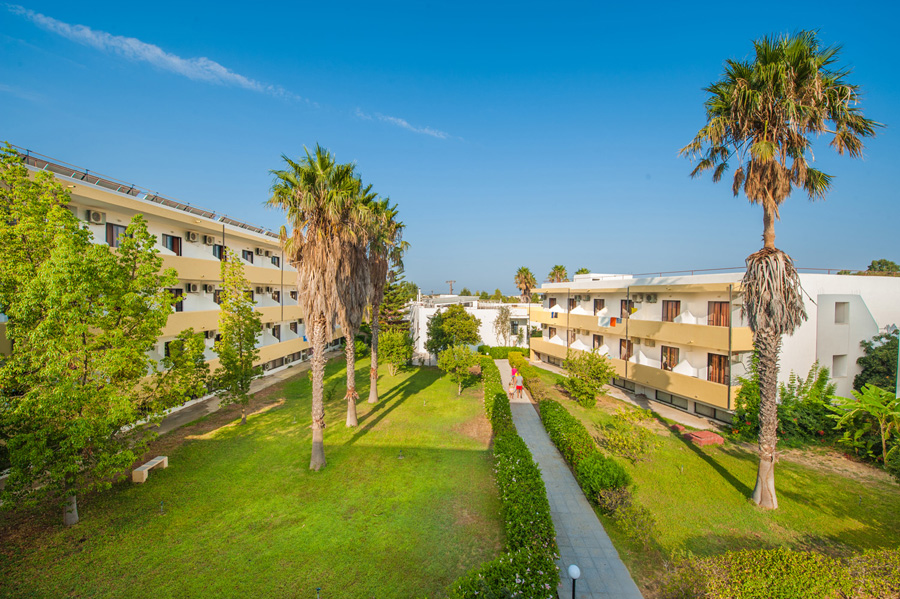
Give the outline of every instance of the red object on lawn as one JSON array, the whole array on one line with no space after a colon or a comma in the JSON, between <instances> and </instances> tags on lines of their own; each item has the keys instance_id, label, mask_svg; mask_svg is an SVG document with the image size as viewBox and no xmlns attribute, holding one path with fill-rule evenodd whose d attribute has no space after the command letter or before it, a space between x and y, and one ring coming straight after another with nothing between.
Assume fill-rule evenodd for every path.
<instances>
[{"instance_id":1,"label":"red object on lawn","mask_svg":"<svg viewBox=\"0 0 900 599\"><path fill-rule=\"evenodd\" d=\"M704 431L694 431L684 434L683 437L688 440L699 446L714 445L723 445L724 439L719 435L710 431Z\"/></svg>"}]
</instances>

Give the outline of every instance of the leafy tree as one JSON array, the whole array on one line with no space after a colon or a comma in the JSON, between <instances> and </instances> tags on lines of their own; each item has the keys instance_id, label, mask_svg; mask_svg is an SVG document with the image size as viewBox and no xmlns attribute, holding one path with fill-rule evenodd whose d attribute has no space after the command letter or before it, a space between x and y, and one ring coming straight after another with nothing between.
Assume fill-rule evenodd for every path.
<instances>
[{"instance_id":1,"label":"leafy tree","mask_svg":"<svg viewBox=\"0 0 900 599\"><path fill-rule=\"evenodd\" d=\"M407 331L392 330L394 331L385 331L381 336L381 354L388 365L388 369L391 376L395 376L400 368L411 362L413 355L413 342L412 335Z\"/></svg>"},{"instance_id":2,"label":"leafy tree","mask_svg":"<svg viewBox=\"0 0 900 599\"><path fill-rule=\"evenodd\" d=\"M491 296L490 299L497 301L501 301L505 298L502 292L498 287Z\"/></svg>"},{"instance_id":3,"label":"leafy tree","mask_svg":"<svg viewBox=\"0 0 900 599\"><path fill-rule=\"evenodd\" d=\"M449 306L444 312L437 311L429 320L427 326L427 339L424 347L429 353L438 354L448 348L457 345L478 345L481 341L479 333L480 319L467 312L463 306L457 304Z\"/></svg>"},{"instance_id":4,"label":"leafy tree","mask_svg":"<svg viewBox=\"0 0 900 599\"><path fill-rule=\"evenodd\" d=\"M873 260L870 264L867 269L869 272L888 273L896 273L900 272L900 265L892 261L885 259L880 259L878 260Z\"/></svg>"},{"instance_id":5,"label":"leafy tree","mask_svg":"<svg viewBox=\"0 0 900 599\"><path fill-rule=\"evenodd\" d=\"M589 268L584 267L578 269L575 274L577 275L588 274L591 272Z\"/></svg>"},{"instance_id":6,"label":"leafy tree","mask_svg":"<svg viewBox=\"0 0 900 599\"><path fill-rule=\"evenodd\" d=\"M408 302L416 299L418 291L414 284L409 283L404 280L402 265L399 265L388 273L388 283L384 291L384 297L380 310L380 328L384 330L395 330L404 331L410 329ZM410 284L414 288L410 296Z\"/></svg>"},{"instance_id":7,"label":"leafy tree","mask_svg":"<svg viewBox=\"0 0 900 599\"><path fill-rule=\"evenodd\" d=\"M189 330L169 345L173 352L163 362L170 370L163 373L149 353L156 343L176 299L165 289L178 281L172 269L160 273L162 262L155 248L157 238L149 233L141 215L135 216L114 252L106 245L92 243L92 236L65 207L69 195L48 176L38 173L33 180L9 151L2 158L0 238L0 302L9 318L7 333L15 348L0 370L0 425L7 440L12 468L4 493L4 505L9 508L47 497L64 506L64 524L71 525L78 521L77 492L107 488L141 455L152 432L145 427L124 431L144 416L158 417L158 412L203 391L204 377L185 372L202 362L202 344Z\"/></svg>"},{"instance_id":8,"label":"leafy tree","mask_svg":"<svg viewBox=\"0 0 900 599\"><path fill-rule=\"evenodd\" d=\"M566 269L563 265L555 265L551 270L548 275L548 280L551 282L556 282L556 283L568 281L568 277Z\"/></svg>"},{"instance_id":9,"label":"leafy tree","mask_svg":"<svg viewBox=\"0 0 900 599\"><path fill-rule=\"evenodd\" d=\"M497 339L501 341L504 346L508 346L512 335L512 325L511 312L509 308L505 306L501 306L498 310L497 316L494 321L493 325L493 329Z\"/></svg>"},{"instance_id":10,"label":"leafy tree","mask_svg":"<svg viewBox=\"0 0 900 599\"><path fill-rule=\"evenodd\" d=\"M896 397L894 393L880 388L874 385L868 384L860 391L852 391L853 398L835 397L831 408L834 413L833 418L837 421L836 428L844 428L857 416L861 414L871 418L877 423L881 444L881 460L886 462L888 454L888 447L889 441L894 433L900 433L900 398ZM858 425L844 434L845 440L852 442L860 429Z\"/></svg>"},{"instance_id":11,"label":"leafy tree","mask_svg":"<svg viewBox=\"0 0 900 599\"><path fill-rule=\"evenodd\" d=\"M753 500L764 509L777 509L774 478L777 413L777 364L782 335L793 333L806 317L798 276L790 256L775 247L774 221L779 217L779 208L797 186L812 199L824 198L832 177L808 165L807 157L811 152L813 135L832 133L831 145L840 155L860 156L863 148L862 138L873 136L878 123L864 117L859 106L859 88L844 81L848 70L835 68L839 47L822 48L814 32L803 31L795 35L755 40L755 57L751 61L728 60L721 79L706 88L706 124L680 153L690 157L700 157L692 173L692 177L713 169L712 181L719 182L733 160L739 163L734 172L732 190L736 197L742 189L750 202L763 206L764 248L747 258L747 269L742 284L744 307L759 355L760 403L759 466Z\"/></svg>"},{"instance_id":12,"label":"leafy tree","mask_svg":"<svg viewBox=\"0 0 900 599\"><path fill-rule=\"evenodd\" d=\"M857 362L862 368L861 372L854 378L853 388L859 391L867 384L872 384L883 389L897 389L897 377L898 345L900 345L900 331L895 330L890 333L879 333L870 340L863 340L860 345L864 350L865 355L859 358Z\"/></svg>"},{"instance_id":13,"label":"leafy tree","mask_svg":"<svg viewBox=\"0 0 900 599\"><path fill-rule=\"evenodd\" d=\"M562 379L562 385L570 395L583 407L593 407L596 403L596 398L615 375L615 371L607 356L599 353L595 348L589 352L568 350L563 366L569 376Z\"/></svg>"},{"instance_id":14,"label":"leafy tree","mask_svg":"<svg viewBox=\"0 0 900 599\"><path fill-rule=\"evenodd\" d=\"M464 288L460 291L460 295L463 296L471 296L472 294L470 290L466 287L462 287Z\"/></svg>"},{"instance_id":15,"label":"leafy tree","mask_svg":"<svg viewBox=\"0 0 900 599\"><path fill-rule=\"evenodd\" d=\"M220 366L215 375L219 396L223 398L223 404L240 403L242 408L241 425L246 424L246 413L250 398L250 382L262 374L262 368L253 364L259 360L259 351L256 346L262 326L260 313L254 310L255 301L250 298L251 287L244 275L242 263L231 250L227 250L227 259L221 263L222 292L218 325L219 340L215 342L214 350L219 356Z\"/></svg>"},{"instance_id":16,"label":"leafy tree","mask_svg":"<svg viewBox=\"0 0 900 599\"><path fill-rule=\"evenodd\" d=\"M485 301L490 300L490 296L489 295L486 291L483 291L478 294L479 295L479 299Z\"/></svg>"},{"instance_id":17,"label":"leafy tree","mask_svg":"<svg viewBox=\"0 0 900 599\"><path fill-rule=\"evenodd\" d=\"M460 395L464 385L473 375L472 368L478 364L478 355L469 347L465 345L454 345L440 352L438 356L437 364L439 368L451 376L452 380L458 384L458 396Z\"/></svg>"},{"instance_id":18,"label":"leafy tree","mask_svg":"<svg viewBox=\"0 0 900 599\"><path fill-rule=\"evenodd\" d=\"M353 164L338 164L331 153L317 145L313 154L306 150L305 156L296 162L284 156L288 169L272 171L276 179L268 205L285 210L291 230L290 237L283 226L281 233L282 245L290 261L297 269L300 304L306 316L307 332L312 351L311 366L312 390L312 445L310 469L318 471L326 465L324 449L324 388L325 348L328 336L336 322L339 308L336 297L341 291L337 272L345 265L341 258L344 242L364 234L362 208L357 200L359 187Z\"/></svg>"}]
</instances>

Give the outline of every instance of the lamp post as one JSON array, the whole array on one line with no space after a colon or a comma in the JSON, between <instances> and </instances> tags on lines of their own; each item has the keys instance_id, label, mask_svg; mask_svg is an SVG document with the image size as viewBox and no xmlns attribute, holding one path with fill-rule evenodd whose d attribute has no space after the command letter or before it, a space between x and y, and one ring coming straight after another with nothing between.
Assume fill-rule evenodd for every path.
<instances>
[{"instance_id":1,"label":"lamp post","mask_svg":"<svg viewBox=\"0 0 900 599\"><path fill-rule=\"evenodd\" d=\"M581 572L578 566L573 564L568 567L568 573L572 581L572 599L575 599L576 579L580 578Z\"/></svg>"}]
</instances>

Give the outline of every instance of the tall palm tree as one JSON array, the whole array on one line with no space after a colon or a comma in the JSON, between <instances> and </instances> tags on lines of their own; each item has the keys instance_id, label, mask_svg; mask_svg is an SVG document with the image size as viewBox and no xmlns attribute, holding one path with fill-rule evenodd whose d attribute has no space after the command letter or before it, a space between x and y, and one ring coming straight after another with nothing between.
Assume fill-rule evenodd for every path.
<instances>
[{"instance_id":1,"label":"tall palm tree","mask_svg":"<svg viewBox=\"0 0 900 599\"><path fill-rule=\"evenodd\" d=\"M337 298L337 319L345 339L346 375L346 389L345 400L347 404L346 426L351 427L358 425L356 406L358 398L355 375L355 338L361 324L369 296L369 277L367 251L372 223L372 208L377 196L370 185L363 188L361 183L357 179L354 201L353 218L358 227L357 234L342 236L339 242L341 249L337 257L338 266L335 272L338 291Z\"/></svg>"},{"instance_id":2,"label":"tall palm tree","mask_svg":"<svg viewBox=\"0 0 900 599\"><path fill-rule=\"evenodd\" d=\"M575 273L577 275L586 274L590 274L590 269L586 267L583 267L578 269Z\"/></svg>"},{"instance_id":3,"label":"tall palm tree","mask_svg":"<svg viewBox=\"0 0 900 599\"><path fill-rule=\"evenodd\" d=\"M372 312L372 327L369 403L376 403L378 399L377 381L378 377L378 343L380 331L380 309L384 296L384 291L387 280L388 270L391 265L402 268L402 255L408 247L408 243L402 240L402 235L405 225L397 219L398 213L396 205L390 207L390 200L386 198L376 203L369 246L369 274L370 278L369 295Z\"/></svg>"},{"instance_id":4,"label":"tall palm tree","mask_svg":"<svg viewBox=\"0 0 900 599\"><path fill-rule=\"evenodd\" d=\"M530 303L531 299L531 290L537 286L536 280L532 272L529 268L523 266L518 269L514 278L514 281L517 287L521 292L522 301Z\"/></svg>"},{"instance_id":5,"label":"tall palm tree","mask_svg":"<svg viewBox=\"0 0 900 599\"><path fill-rule=\"evenodd\" d=\"M283 226L281 233L281 241L288 259L296 267L299 302L305 314L312 353L312 447L310 469L319 470L326 465L323 440L325 428L323 394L325 359L325 346L329 332L333 330L336 319L339 293L338 272L342 265L338 259L343 251L342 243L358 238L363 233L357 200L358 182L352 164L338 164L330 153L317 144L313 154L307 148L305 157L296 162L282 155L288 169L271 171L275 178L268 206L285 210L291 230L289 235Z\"/></svg>"},{"instance_id":6,"label":"tall palm tree","mask_svg":"<svg viewBox=\"0 0 900 599\"><path fill-rule=\"evenodd\" d=\"M562 265L555 265L548 274L548 278L550 282L568 282L567 269Z\"/></svg>"},{"instance_id":7,"label":"tall palm tree","mask_svg":"<svg viewBox=\"0 0 900 599\"><path fill-rule=\"evenodd\" d=\"M750 202L763 207L763 248L746 259L747 269L742 282L743 311L754 334L754 345L759 358L760 400L759 466L753 499L761 508L777 509L774 480L777 410L778 355L783 334L792 334L806 317L799 278L790 256L775 247L774 223L779 217L779 207L798 186L812 199L823 199L830 186L832 177L810 166L806 157L811 154L811 136L832 133L831 146L841 155L860 156L863 148L862 138L873 136L880 124L864 117L858 105L860 88L843 81L849 70L835 67L840 47L821 47L815 33L805 31L791 36L767 37L754 42L755 56L752 61L727 60L723 77L704 90L709 94L705 103L707 123L680 153L699 160L691 177L713 169L712 181L720 181L732 160L739 163L733 175L732 193L737 196L742 189Z\"/></svg>"}]
</instances>

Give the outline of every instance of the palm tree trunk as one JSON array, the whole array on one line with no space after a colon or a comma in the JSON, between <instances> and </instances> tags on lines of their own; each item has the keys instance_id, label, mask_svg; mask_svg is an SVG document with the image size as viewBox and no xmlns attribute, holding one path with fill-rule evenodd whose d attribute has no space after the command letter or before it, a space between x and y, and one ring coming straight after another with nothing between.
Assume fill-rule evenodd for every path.
<instances>
[{"instance_id":1,"label":"palm tree trunk","mask_svg":"<svg viewBox=\"0 0 900 599\"><path fill-rule=\"evenodd\" d=\"M358 425L356 406L356 402L358 395L355 385L355 331L352 331L348 328L345 335L346 344L345 351L347 374L346 372L347 388L345 398L347 402L347 408L346 427L354 427Z\"/></svg>"},{"instance_id":2,"label":"palm tree trunk","mask_svg":"<svg viewBox=\"0 0 900 599\"><path fill-rule=\"evenodd\" d=\"M377 403L379 398L377 385L378 375L378 341L380 329L379 314L379 305L374 305L372 311L372 324L371 329L372 333L371 348L370 375L370 390L368 400L368 404Z\"/></svg>"},{"instance_id":3,"label":"palm tree trunk","mask_svg":"<svg viewBox=\"0 0 900 599\"><path fill-rule=\"evenodd\" d=\"M764 225L764 229L763 240L765 248L775 249L775 234L774 230L775 214L775 206L769 202L763 201Z\"/></svg>"},{"instance_id":4,"label":"palm tree trunk","mask_svg":"<svg viewBox=\"0 0 900 599\"><path fill-rule=\"evenodd\" d=\"M776 457L777 427L777 393L778 357L781 339L777 333L770 330L756 331L754 343L759 356L758 369L760 393L759 424L760 428L758 440L759 454L759 464L756 485L753 492L753 501L762 509L777 509L778 505L775 487L774 474Z\"/></svg>"},{"instance_id":5,"label":"palm tree trunk","mask_svg":"<svg viewBox=\"0 0 900 599\"><path fill-rule=\"evenodd\" d=\"M323 394L324 388L325 355L325 341L327 325L324 314L318 314L311 322L312 328L310 337L312 348L311 366L312 370L312 447L310 470L318 471L326 465L323 440L325 427Z\"/></svg>"},{"instance_id":6,"label":"palm tree trunk","mask_svg":"<svg viewBox=\"0 0 900 599\"><path fill-rule=\"evenodd\" d=\"M77 524L79 520L77 505L77 497L74 493L68 496L64 508L64 526L71 526Z\"/></svg>"}]
</instances>

